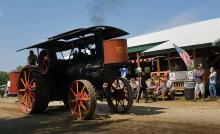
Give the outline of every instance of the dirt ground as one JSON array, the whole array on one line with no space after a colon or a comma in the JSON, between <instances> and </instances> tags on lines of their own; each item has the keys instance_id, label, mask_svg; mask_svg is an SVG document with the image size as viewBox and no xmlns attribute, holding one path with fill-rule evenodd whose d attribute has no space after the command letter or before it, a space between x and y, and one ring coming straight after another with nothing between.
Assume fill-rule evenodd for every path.
<instances>
[{"instance_id":1,"label":"dirt ground","mask_svg":"<svg viewBox=\"0 0 220 134\"><path fill-rule=\"evenodd\" d=\"M184 134L188 133L203 134L220 134L220 100L215 101L211 101L201 102L202 101L194 102L186 101L182 98L175 101L161 101L149 103L135 103L129 113L123 114L118 114L110 113L107 105L104 101L103 103L99 102L96 109L95 120L85 120L81 121L73 119L67 109L63 106L61 102L53 102L48 105L50 105L46 114L40 115L27 115L21 112L19 108L19 104L16 102L16 98L8 97L10 98L0 98L0 134L12 134L21 133L26 134L31 133L35 134L42 133L65 133L69 134L73 133L77 134L86 133L97 133L95 134L103 133L107 134L109 133L113 134L122 133L130 133L134 134L139 133L148 134Z\"/></svg>"}]
</instances>

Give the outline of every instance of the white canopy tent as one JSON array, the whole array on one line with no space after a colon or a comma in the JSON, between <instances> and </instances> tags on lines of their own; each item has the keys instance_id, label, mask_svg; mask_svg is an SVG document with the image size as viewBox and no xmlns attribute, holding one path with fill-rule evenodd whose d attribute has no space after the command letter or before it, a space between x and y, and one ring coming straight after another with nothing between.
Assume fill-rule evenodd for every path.
<instances>
[{"instance_id":1,"label":"white canopy tent","mask_svg":"<svg viewBox=\"0 0 220 134\"><path fill-rule=\"evenodd\" d=\"M219 42L220 38L220 18L215 18L217 19L213 19L199 22L185 25L170 29L144 35L128 39L128 47L132 47L145 44L149 44L157 42L165 41L167 41L144 51L143 53L148 54L156 52L163 50L165 51L174 48L173 44L177 45L179 47L188 47L195 46L208 47L214 45Z\"/></svg>"}]
</instances>

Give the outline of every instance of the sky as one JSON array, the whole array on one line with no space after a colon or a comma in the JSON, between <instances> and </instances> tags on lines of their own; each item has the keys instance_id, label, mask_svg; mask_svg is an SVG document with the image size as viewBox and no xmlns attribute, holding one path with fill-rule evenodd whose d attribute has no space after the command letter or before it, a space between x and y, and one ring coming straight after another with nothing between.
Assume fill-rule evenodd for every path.
<instances>
[{"instance_id":1,"label":"sky","mask_svg":"<svg viewBox=\"0 0 220 134\"><path fill-rule=\"evenodd\" d=\"M87 27L97 25L106 25L118 27L130 33L126 38L134 37L140 35L162 30L186 24L220 17L220 9L219 11L220 0L0 0L0 70L7 71L15 70L17 66L27 64L28 50L16 52L18 49L33 45L42 41L45 41L49 37L63 32L81 27Z\"/></svg>"}]
</instances>

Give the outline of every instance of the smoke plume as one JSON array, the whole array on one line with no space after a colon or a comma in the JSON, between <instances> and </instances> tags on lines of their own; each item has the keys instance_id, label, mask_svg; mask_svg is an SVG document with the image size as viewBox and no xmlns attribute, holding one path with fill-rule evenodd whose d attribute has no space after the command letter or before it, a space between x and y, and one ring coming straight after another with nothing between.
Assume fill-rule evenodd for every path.
<instances>
[{"instance_id":1,"label":"smoke plume","mask_svg":"<svg viewBox=\"0 0 220 134\"><path fill-rule=\"evenodd\" d=\"M89 18L90 23L93 25L102 25L106 23L106 20L108 16L108 14L115 13L117 12L118 8L122 1L123 0L92 0L92 3L89 3L87 6Z\"/></svg>"}]
</instances>

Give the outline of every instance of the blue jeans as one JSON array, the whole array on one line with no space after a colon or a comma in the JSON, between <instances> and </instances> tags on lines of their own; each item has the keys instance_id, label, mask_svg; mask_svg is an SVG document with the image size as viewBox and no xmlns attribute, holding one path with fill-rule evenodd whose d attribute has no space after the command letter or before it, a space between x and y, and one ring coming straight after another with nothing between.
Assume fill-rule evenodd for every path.
<instances>
[{"instance_id":1,"label":"blue jeans","mask_svg":"<svg viewBox=\"0 0 220 134\"><path fill-rule=\"evenodd\" d=\"M210 83L209 86L210 96L216 96L216 84L212 83Z\"/></svg>"}]
</instances>

